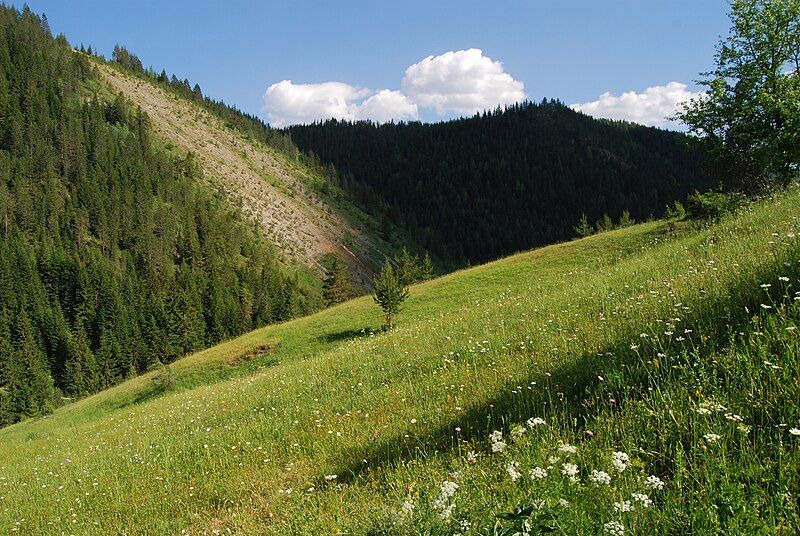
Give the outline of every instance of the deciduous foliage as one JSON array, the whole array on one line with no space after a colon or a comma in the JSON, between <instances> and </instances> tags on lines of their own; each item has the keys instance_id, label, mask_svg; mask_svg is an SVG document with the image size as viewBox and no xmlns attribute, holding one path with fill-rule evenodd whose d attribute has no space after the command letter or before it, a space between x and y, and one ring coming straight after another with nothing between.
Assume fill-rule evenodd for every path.
<instances>
[{"instance_id":1,"label":"deciduous foliage","mask_svg":"<svg viewBox=\"0 0 800 536\"><path fill-rule=\"evenodd\" d=\"M0 424L50 411L56 389L70 398L83 396L223 339L316 308L321 298L278 265L274 250L256 230L200 185L199 170L191 157L169 153L151 139L147 115L120 97L102 100L92 90L100 85L84 55L74 53L63 37L53 39L43 21L29 11L0 6ZM137 63L120 48L114 56L135 69Z\"/></svg>"},{"instance_id":2,"label":"deciduous foliage","mask_svg":"<svg viewBox=\"0 0 800 536\"><path fill-rule=\"evenodd\" d=\"M717 47L715 69L699 80L708 89L699 98L692 100L678 116L700 140L713 159L712 173L720 180L749 191L755 191L771 184L785 184L800 173L800 0L732 0L730 16L732 24L729 36L722 40Z\"/></svg>"}]
</instances>

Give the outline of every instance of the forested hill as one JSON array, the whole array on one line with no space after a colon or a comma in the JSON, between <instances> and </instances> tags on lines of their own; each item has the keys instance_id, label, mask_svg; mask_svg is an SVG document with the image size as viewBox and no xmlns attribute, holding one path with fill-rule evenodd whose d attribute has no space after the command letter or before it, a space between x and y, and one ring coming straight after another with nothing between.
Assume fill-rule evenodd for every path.
<instances>
[{"instance_id":1,"label":"forested hill","mask_svg":"<svg viewBox=\"0 0 800 536\"><path fill-rule=\"evenodd\" d=\"M0 425L45 413L65 398L81 397L233 335L316 309L320 293L278 264L274 248L248 223L203 186L195 160L167 150L151 134L149 116L105 88L85 55L75 53L63 37L52 38L47 22L29 11L0 6Z\"/></svg>"},{"instance_id":2,"label":"forested hill","mask_svg":"<svg viewBox=\"0 0 800 536\"><path fill-rule=\"evenodd\" d=\"M332 163L338 172L331 173L365 210L384 216L408 229L428 249L441 258L456 263L484 261L517 251L574 237L573 229L584 212L592 223L607 214L616 221L626 209L638 221L662 213L665 205L709 184L701 171L700 156L686 150L681 134L626 123L597 120L574 111L553 100L537 104L525 103L470 118L432 124L410 123L376 125L370 122L345 122L334 120L287 129L299 149L317 155L323 163Z\"/></svg>"}]
</instances>

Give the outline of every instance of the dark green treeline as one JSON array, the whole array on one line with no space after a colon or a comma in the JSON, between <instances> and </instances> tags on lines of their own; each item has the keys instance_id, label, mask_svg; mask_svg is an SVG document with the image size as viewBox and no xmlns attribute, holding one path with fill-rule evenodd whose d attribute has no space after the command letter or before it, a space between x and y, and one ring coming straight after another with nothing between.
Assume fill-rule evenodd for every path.
<instances>
[{"instance_id":1,"label":"dark green treeline","mask_svg":"<svg viewBox=\"0 0 800 536\"><path fill-rule=\"evenodd\" d=\"M529 248L572 238L583 213L593 223L608 215L616 222L626 210L638 221L661 213L666 205L710 184L701 171L700 155L686 149L683 135L627 123L598 120L575 112L557 101L547 100L538 104L524 103L469 118L433 124L348 122L334 120L286 129L297 147L329 167L327 173L365 209L407 229L423 247L442 259L457 264L481 262Z\"/></svg>"},{"instance_id":2,"label":"dark green treeline","mask_svg":"<svg viewBox=\"0 0 800 536\"><path fill-rule=\"evenodd\" d=\"M147 116L120 97L103 102L86 90L99 84L85 56L73 52L64 37L52 38L46 20L27 11L0 6L0 425L48 412L63 399L85 396L198 349L265 324L308 312L320 306L319 289L313 290L278 265L275 252L260 234L196 181L200 172L190 156L178 157L160 149L150 135Z\"/></svg>"}]
</instances>

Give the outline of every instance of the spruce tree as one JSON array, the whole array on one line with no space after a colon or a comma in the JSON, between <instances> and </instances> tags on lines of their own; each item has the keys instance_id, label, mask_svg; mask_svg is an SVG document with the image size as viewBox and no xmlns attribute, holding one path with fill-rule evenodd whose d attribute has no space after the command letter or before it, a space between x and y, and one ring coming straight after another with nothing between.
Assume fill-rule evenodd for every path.
<instances>
[{"instance_id":1,"label":"spruce tree","mask_svg":"<svg viewBox=\"0 0 800 536\"><path fill-rule=\"evenodd\" d=\"M374 300L382 309L386 316L386 328L390 330L394 327L393 319L396 314L400 312L403 302L409 297L409 291L406 285L403 284L390 263L387 261L382 268L378 276L374 281Z\"/></svg>"},{"instance_id":2,"label":"spruce tree","mask_svg":"<svg viewBox=\"0 0 800 536\"><path fill-rule=\"evenodd\" d=\"M53 381L48 370L48 366L44 355L36 342L31 324L25 311L21 309L18 313L14 337L14 346L6 364L5 376L8 401L8 411L12 422L26 418L39 416L53 410Z\"/></svg>"},{"instance_id":3,"label":"spruce tree","mask_svg":"<svg viewBox=\"0 0 800 536\"><path fill-rule=\"evenodd\" d=\"M352 297L354 293L346 267L336 254L330 254L327 259L327 272L323 281L323 295L326 307L343 302Z\"/></svg>"}]
</instances>

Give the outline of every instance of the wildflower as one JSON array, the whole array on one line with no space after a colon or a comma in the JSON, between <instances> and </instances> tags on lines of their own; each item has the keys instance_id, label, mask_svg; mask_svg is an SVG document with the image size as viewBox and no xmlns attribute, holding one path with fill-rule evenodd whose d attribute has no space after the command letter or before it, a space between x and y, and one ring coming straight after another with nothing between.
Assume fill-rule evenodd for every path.
<instances>
[{"instance_id":1,"label":"wildflower","mask_svg":"<svg viewBox=\"0 0 800 536\"><path fill-rule=\"evenodd\" d=\"M561 470L561 474L568 477L571 483L576 483L578 480L578 466L574 464L570 463L564 463Z\"/></svg>"},{"instance_id":2,"label":"wildflower","mask_svg":"<svg viewBox=\"0 0 800 536\"><path fill-rule=\"evenodd\" d=\"M450 481L444 481L440 489L440 493L432 505L434 509L445 509L453 496L459 487L457 483Z\"/></svg>"},{"instance_id":3,"label":"wildflower","mask_svg":"<svg viewBox=\"0 0 800 536\"><path fill-rule=\"evenodd\" d=\"M569 506L570 505L569 501L566 500L562 498L560 499L559 500L559 504L560 506L565 508Z\"/></svg>"},{"instance_id":4,"label":"wildflower","mask_svg":"<svg viewBox=\"0 0 800 536\"><path fill-rule=\"evenodd\" d=\"M325 477L324 477L326 481L332 481L337 479L338 477L339 476L335 474L331 474L329 475L325 475Z\"/></svg>"},{"instance_id":5,"label":"wildflower","mask_svg":"<svg viewBox=\"0 0 800 536\"><path fill-rule=\"evenodd\" d=\"M537 426L545 424L545 420L543 418L539 417L534 417L536 418L530 418L526 421L526 425L530 428L533 428Z\"/></svg>"},{"instance_id":6,"label":"wildflower","mask_svg":"<svg viewBox=\"0 0 800 536\"><path fill-rule=\"evenodd\" d=\"M742 422L743 420L744 419L740 416L736 414L729 412L724 414L724 417L728 420L736 422Z\"/></svg>"},{"instance_id":7,"label":"wildflower","mask_svg":"<svg viewBox=\"0 0 800 536\"><path fill-rule=\"evenodd\" d=\"M452 515L452 511L453 511L455 504L451 503L445 507L439 514L440 520L441 518L444 522L445 521L449 520Z\"/></svg>"},{"instance_id":8,"label":"wildflower","mask_svg":"<svg viewBox=\"0 0 800 536\"><path fill-rule=\"evenodd\" d=\"M652 501L647 494L635 493L631 495L635 503L639 503L642 508L648 508L652 505Z\"/></svg>"},{"instance_id":9,"label":"wildflower","mask_svg":"<svg viewBox=\"0 0 800 536\"><path fill-rule=\"evenodd\" d=\"M415 424L417 423L417 419L416 418L412 418L410 421L411 424Z\"/></svg>"},{"instance_id":10,"label":"wildflower","mask_svg":"<svg viewBox=\"0 0 800 536\"><path fill-rule=\"evenodd\" d=\"M525 435L526 430L525 426L517 425L512 428L510 435L516 439L520 438Z\"/></svg>"},{"instance_id":11,"label":"wildflower","mask_svg":"<svg viewBox=\"0 0 800 536\"><path fill-rule=\"evenodd\" d=\"M496 430L490 435L491 449L492 453L498 453L503 452L507 445L502 439L502 432Z\"/></svg>"},{"instance_id":12,"label":"wildflower","mask_svg":"<svg viewBox=\"0 0 800 536\"><path fill-rule=\"evenodd\" d=\"M492 443L491 447L492 453L499 453L503 452L507 445L504 441L499 441Z\"/></svg>"},{"instance_id":13,"label":"wildflower","mask_svg":"<svg viewBox=\"0 0 800 536\"><path fill-rule=\"evenodd\" d=\"M710 443L715 443L721 439L721 436L717 434L713 433L708 433L703 436L706 441Z\"/></svg>"},{"instance_id":14,"label":"wildflower","mask_svg":"<svg viewBox=\"0 0 800 536\"><path fill-rule=\"evenodd\" d=\"M405 500L400 509L394 516L395 522L402 524L403 523L412 517L415 507L414 503L409 500Z\"/></svg>"},{"instance_id":15,"label":"wildflower","mask_svg":"<svg viewBox=\"0 0 800 536\"><path fill-rule=\"evenodd\" d=\"M794 436L800 436L800 428L798 428L794 427L789 430L789 433Z\"/></svg>"},{"instance_id":16,"label":"wildflower","mask_svg":"<svg viewBox=\"0 0 800 536\"><path fill-rule=\"evenodd\" d=\"M610 484L611 478L609 474L603 471L592 470L589 476L589 480L593 483L598 486Z\"/></svg>"},{"instance_id":17,"label":"wildflower","mask_svg":"<svg viewBox=\"0 0 800 536\"><path fill-rule=\"evenodd\" d=\"M615 512L629 512L634 511L634 507L630 501L624 500L626 501L614 502L614 508Z\"/></svg>"},{"instance_id":18,"label":"wildflower","mask_svg":"<svg viewBox=\"0 0 800 536\"><path fill-rule=\"evenodd\" d=\"M467 462L472 463L476 462L478 458L477 452L473 451L469 451L465 456Z\"/></svg>"},{"instance_id":19,"label":"wildflower","mask_svg":"<svg viewBox=\"0 0 800 536\"><path fill-rule=\"evenodd\" d=\"M603 527L604 533L613 536L623 536L625 532L624 525L616 521L611 521L604 524Z\"/></svg>"},{"instance_id":20,"label":"wildflower","mask_svg":"<svg viewBox=\"0 0 800 536\"><path fill-rule=\"evenodd\" d=\"M664 488L665 484L658 476L652 475L647 477L645 481L645 486L650 489L655 490L660 490Z\"/></svg>"},{"instance_id":21,"label":"wildflower","mask_svg":"<svg viewBox=\"0 0 800 536\"><path fill-rule=\"evenodd\" d=\"M761 308L767 310L773 308L769 305L765 304L760 304Z\"/></svg>"},{"instance_id":22,"label":"wildflower","mask_svg":"<svg viewBox=\"0 0 800 536\"><path fill-rule=\"evenodd\" d=\"M522 476L518 470L519 466L519 462L513 460L508 463L506 467L506 471L510 478L515 482Z\"/></svg>"},{"instance_id":23,"label":"wildflower","mask_svg":"<svg viewBox=\"0 0 800 536\"><path fill-rule=\"evenodd\" d=\"M702 415L708 415L712 413L711 410L705 407L700 407L696 409L697 414Z\"/></svg>"},{"instance_id":24,"label":"wildflower","mask_svg":"<svg viewBox=\"0 0 800 536\"><path fill-rule=\"evenodd\" d=\"M577 451L577 447L565 443L561 443L559 446L558 450L563 453L568 454L575 454Z\"/></svg>"},{"instance_id":25,"label":"wildflower","mask_svg":"<svg viewBox=\"0 0 800 536\"><path fill-rule=\"evenodd\" d=\"M548 463L551 465L553 465L559 462L561 460L557 457L555 456L551 456L549 457L548 458Z\"/></svg>"},{"instance_id":26,"label":"wildflower","mask_svg":"<svg viewBox=\"0 0 800 536\"><path fill-rule=\"evenodd\" d=\"M535 467L531 469L529 475L532 480L539 480L543 479L548 476L547 470L540 467Z\"/></svg>"},{"instance_id":27,"label":"wildflower","mask_svg":"<svg viewBox=\"0 0 800 536\"><path fill-rule=\"evenodd\" d=\"M629 461L629 457L625 452L617 451L612 454L612 464L617 471L621 473L627 468Z\"/></svg>"}]
</instances>

